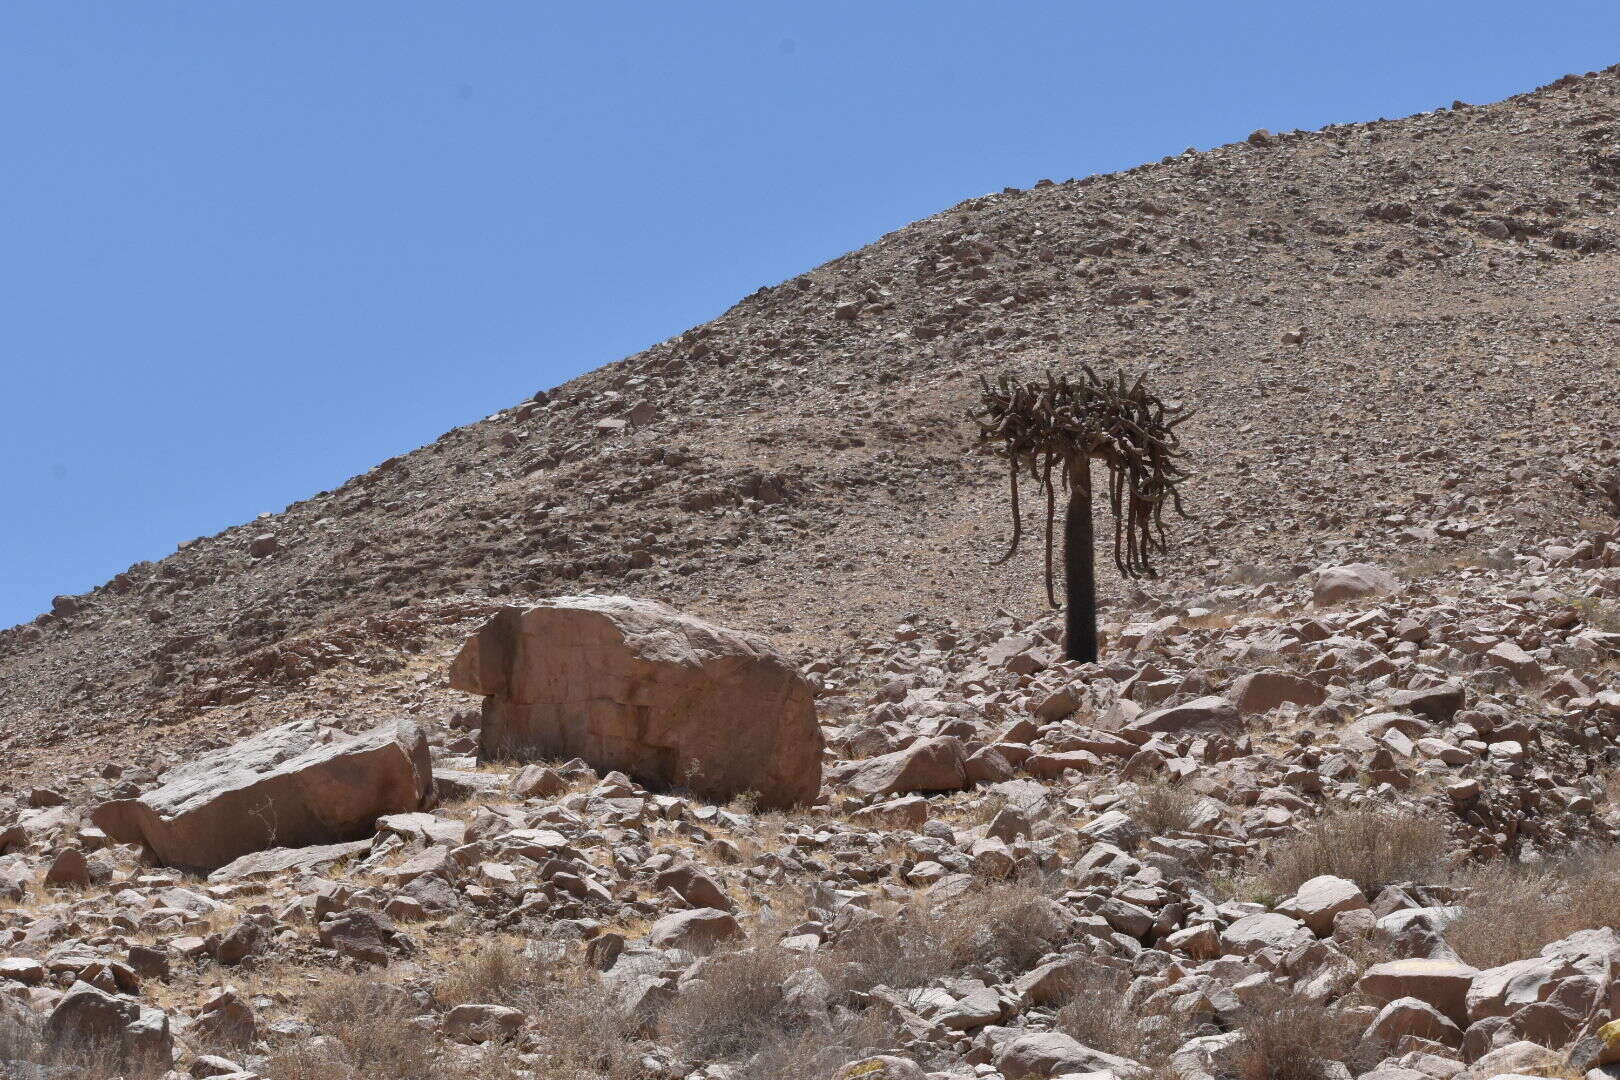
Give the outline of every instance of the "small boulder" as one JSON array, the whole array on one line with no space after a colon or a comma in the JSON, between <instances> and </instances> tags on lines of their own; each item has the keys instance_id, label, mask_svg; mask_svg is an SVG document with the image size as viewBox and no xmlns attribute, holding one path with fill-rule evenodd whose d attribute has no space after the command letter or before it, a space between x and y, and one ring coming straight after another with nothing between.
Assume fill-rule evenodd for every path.
<instances>
[{"instance_id":1,"label":"small boulder","mask_svg":"<svg viewBox=\"0 0 1620 1080\"><path fill-rule=\"evenodd\" d=\"M890 1055L878 1055L851 1062L841 1067L834 1075L833 1080L927 1080L928 1074L911 1059Z\"/></svg>"},{"instance_id":2,"label":"small boulder","mask_svg":"<svg viewBox=\"0 0 1620 1080\"><path fill-rule=\"evenodd\" d=\"M1322 704L1326 697L1325 687L1317 682L1289 672L1279 671L1260 671L1243 676L1233 685L1231 694L1239 713L1246 716L1266 713L1286 702L1304 706L1314 706Z\"/></svg>"},{"instance_id":3,"label":"small boulder","mask_svg":"<svg viewBox=\"0 0 1620 1080\"><path fill-rule=\"evenodd\" d=\"M652 925L647 940L649 945L658 949L682 949L691 953L707 954L720 942L741 936L742 930L736 918L728 912L711 908L698 908L665 915Z\"/></svg>"},{"instance_id":4,"label":"small boulder","mask_svg":"<svg viewBox=\"0 0 1620 1080\"><path fill-rule=\"evenodd\" d=\"M1237 708L1226 698L1212 695L1198 698L1183 704L1145 713L1125 725L1124 731L1149 735L1157 733L1176 735L1192 733L1238 735L1244 730Z\"/></svg>"},{"instance_id":5,"label":"small boulder","mask_svg":"<svg viewBox=\"0 0 1620 1080\"><path fill-rule=\"evenodd\" d=\"M965 757L961 741L953 736L941 736L919 741L901 750L841 766L835 778L845 786L869 795L885 795L916 792L953 791L966 788Z\"/></svg>"},{"instance_id":6,"label":"small boulder","mask_svg":"<svg viewBox=\"0 0 1620 1080\"><path fill-rule=\"evenodd\" d=\"M1276 905L1277 912L1302 920L1318 936L1326 936L1333 931L1335 918L1342 912L1370 909L1370 904L1358 886L1349 880L1328 875L1323 875L1302 883L1296 895Z\"/></svg>"},{"instance_id":7,"label":"small boulder","mask_svg":"<svg viewBox=\"0 0 1620 1080\"><path fill-rule=\"evenodd\" d=\"M1285 953L1295 947L1315 941L1315 936L1303 922L1285 915L1273 912L1264 912L1241 917L1219 934L1223 953L1247 956L1265 950Z\"/></svg>"},{"instance_id":8,"label":"small boulder","mask_svg":"<svg viewBox=\"0 0 1620 1080\"><path fill-rule=\"evenodd\" d=\"M1348 601L1394 592L1400 584L1393 574L1369 563L1354 563L1325 569L1319 572L1313 587L1313 604L1318 607L1324 607Z\"/></svg>"},{"instance_id":9,"label":"small boulder","mask_svg":"<svg viewBox=\"0 0 1620 1080\"><path fill-rule=\"evenodd\" d=\"M1463 1042L1463 1032L1457 1025L1428 1003L1412 997L1402 997L1390 1002L1383 1007L1368 1028L1364 1037L1367 1043L1393 1047L1402 1039L1409 1036L1440 1043L1453 1049L1460 1048Z\"/></svg>"},{"instance_id":10,"label":"small boulder","mask_svg":"<svg viewBox=\"0 0 1620 1080\"><path fill-rule=\"evenodd\" d=\"M104 802L93 814L94 823L116 842L144 845L164 865L211 872L247 853L280 846L293 847L351 841L370 836L380 815L424 808L433 798L431 761L425 733L411 720L397 720L352 737L344 737L309 720L282 725L229 748L204 755L163 775L161 785L135 798Z\"/></svg>"},{"instance_id":11,"label":"small boulder","mask_svg":"<svg viewBox=\"0 0 1620 1080\"><path fill-rule=\"evenodd\" d=\"M511 1038L519 1032L527 1017L521 1010L498 1005L466 1003L455 1006L445 1016L441 1027L446 1037L466 1042L480 1043Z\"/></svg>"},{"instance_id":12,"label":"small boulder","mask_svg":"<svg viewBox=\"0 0 1620 1080\"><path fill-rule=\"evenodd\" d=\"M1086 1046L1070 1036L1057 1032L1033 1032L1017 1035L1001 1044L993 1058L993 1064L1007 1080L1056 1077L1067 1074L1112 1072L1121 1076L1132 1076L1142 1071L1139 1063Z\"/></svg>"}]
</instances>

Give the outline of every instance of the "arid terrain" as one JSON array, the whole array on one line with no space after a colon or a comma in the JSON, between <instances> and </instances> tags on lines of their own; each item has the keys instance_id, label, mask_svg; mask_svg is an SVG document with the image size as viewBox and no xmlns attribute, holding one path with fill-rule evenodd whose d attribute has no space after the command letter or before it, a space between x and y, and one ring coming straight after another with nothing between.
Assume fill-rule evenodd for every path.
<instances>
[{"instance_id":1,"label":"arid terrain","mask_svg":"<svg viewBox=\"0 0 1620 1080\"><path fill-rule=\"evenodd\" d=\"M194 541L0 635L0 1077L502 1078L915 1080L1077 1077L1476 1079L1620 1074L1620 853L1620 347L1620 67L1502 101L1310 132L1270 133L1128 170L977 197L739 302L718 319L477 422L283 511ZM762 638L813 697L824 749L820 794L787 809L569 759L479 754L490 707L450 676L456 653L500 609L581 594L629 595ZM1046 609L1038 542L996 567L1010 534L1004 466L974 444L978 378L1077 365L1138 372L1197 415L1180 429L1192 476L1157 579L1121 581L1100 552L1104 642L1099 664L1063 662L1060 618ZM232 808L254 855L187 859L199 836L130 843L106 815L218 764L187 796L221 805L224 773L341 752L348 736L403 722L400 753L431 754L431 772L362 837L316 847L285 787Z\"/></svg>"}]
</instances>

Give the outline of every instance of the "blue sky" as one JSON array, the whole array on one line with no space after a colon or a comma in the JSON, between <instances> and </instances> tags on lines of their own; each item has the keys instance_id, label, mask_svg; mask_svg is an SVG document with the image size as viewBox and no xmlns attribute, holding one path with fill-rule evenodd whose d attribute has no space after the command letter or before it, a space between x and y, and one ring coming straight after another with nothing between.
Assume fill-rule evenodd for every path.
<instances>
[{"instance_id":1,"label":"blue sky","mask_svg":"<svg viewBox=\"0 0 1620 1080\"><path fill-rule=\"evenodd\" d=\"M550 4L505 2L139 3L9 0L0 10L0 514L0 627L21 621L181 542L283 507L451 429L712 317L760 285L780 281L911 221L983 192L1106 171L1271 130L1404 115L1461 100L1482 103L1620 60L1617 5L1569 0L1547 19L1520 3L1188 3L731 2Z\"/></svg>"}]
</instances>

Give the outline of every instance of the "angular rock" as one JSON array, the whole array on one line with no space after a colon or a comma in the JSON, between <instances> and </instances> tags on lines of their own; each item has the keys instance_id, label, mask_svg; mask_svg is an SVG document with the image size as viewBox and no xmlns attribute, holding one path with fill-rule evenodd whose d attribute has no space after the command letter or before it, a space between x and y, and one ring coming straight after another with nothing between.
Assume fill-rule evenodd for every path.
<instances>
[{"instance_id":1,"label":"angular rock","mask_svg":"<svg viewBox=\"0 0 1620 1080\"><path fill-rule=\"evenodd\" d=\"M942 736L920 741L901 750L841 766L834 778L847 787L871 795L960 790L966 786L965 759L961 741L953 736Z\"/></svg>"},{"instance_id":2,"label":"angular rock","mask_svg":"<svg viewBox=\"0 0 1620 1080\"><path fill-rule=\"evenodd\" d=\"M1402 997L1412 997L1428 1003L1459 1026L1468 1024L1468 993L1478 970L1458 961L1416 958L1385 962L1371 966L1357 983L1357 989L1376 1005L1383 1005Z\"/></svg>"},{"instance_id":3,"label":"angular rock","mask_svg":"<svg viewBox=\"0 0 1620 1080\"><path fill-rule=\"evenodd\" d=\"M227 749L211 753L166 773L160 786L137 797L104 803L92 815L96 825L117 842L142 845L164 864L193 870L212 871L248 853L279 846L294 847L350 841L371 835L379 815L421 809L433 798L431 761L425 735L413 721L399 719L353 737L336 737L310 720L281 725Z\"/></svg>"},{"instance_id":4,"label":"angular rock","mask_svg":"<svg viewBox=\"0 0 1620 1080\"><path fill-rule=\"evenodd\" d=\"M1323 607L1347 601L1393 592L1399 584L1396 578L1387 571L1368 563L1355 563L1325 569L1320 572L1313 586L1313 605Z\"/></svg>"},{"instance_id":5,"label":"angular rock","mask_svg":"<svg viewBox=\"0 0 1620 1080\"><path fill-rule=\"evenodd\" d=\"M774 808L815 801L820 789L822 744L811 685L788 659L761 637L712 625L652 601L621 596L558 597L530 608L504 608L464 645L450 673L452 687L485 696L479 746L480 759L508 757L581 758L601 771L620 770L647 785L662 788L683 786L716 800L754 792L762 806Z\"/></svg>"},{"instance_id":6,"label":"angular rock","mask_svg":"<svg viewBox=\"0 0 1620 1080\"><path fill-rule=\"evenodd\" d=\"M1286 702L1308 707L1319 705L1326 699L1325 687L1314 681L1286 671L1261 671L1242 676L1233 685L1231 695L1239 713L1245 716L1266 713Z\"/></svg>"},{"instance_id":7,"label":"angular rock","mask_svg":"<svg viewBox=\"0 0 1620 1080\"><path fill-rule=\"evenodd\" d=\"M1243 732L1243 725L1236 707L1224 697L1212 695L1198 698L1186 703L1143 714L1125 726L1126 732L1178 734L1194 733L1235 735Z\"/></svg>"},{"instance_id":8,"label":"angular rock","mask_svg":"<svg viewBox=\"0 0 1620 1080\"><path fill-rule=\"evenodd\" d=\"M323 945L364 962L380 964L387 963L397 953L408 953L413 949L409 939L399 932L388 917L378 912L357 908L335 914L321 922L318 928L318 936Z\"/></svg>"}]
</instances>

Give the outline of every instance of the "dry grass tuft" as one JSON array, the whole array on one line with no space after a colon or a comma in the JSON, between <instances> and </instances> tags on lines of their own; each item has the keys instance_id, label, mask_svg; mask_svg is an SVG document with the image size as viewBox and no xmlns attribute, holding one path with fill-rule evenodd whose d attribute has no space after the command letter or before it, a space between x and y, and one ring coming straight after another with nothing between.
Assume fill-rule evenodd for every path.
<instances>
[{"instance_id":1,"label":"dry grass tuft","mask_svg":"<svg viewBox=\"0 0 1620 1080\"><path fill-rule=\"evenodd\" d=\"M545 1072L536 1075L547 1080L641 1080L643 1072L632 1029L623 1019L594 970L572 967L534 987L522 1006L530 1015L530 1027L538 1039L540 1058L548 1064Z\"/></svg>"},{"instance_id":2,"label":"dry grass tuft","mask_svg":"<svg viewBox=\"0 0 1620 1080\"><path fill-rule=\"evenodd\" d=\"M843 1065L873 1053L873 1048L891 1047L903 1039L902 1035L885 1024L873 1009L864 1013L840 1015L830 1032L818 1031L773 1035L762 1048L734 1074L736 1080L782 1080L786 1078L818 1078L831 1076Z\"/></svg>"},{"instance_id":3,"label":"dry grass tuft","mask_svg":"<svg viewBox=\"0 0 1620 1080\"><path fill-rule=\"evenodd\" d=\"M1274 1010L1260 1011L1244 1030L1244 1036L1234 1062L1237 1080L1328 1080L1333 1074L1327 1066L1340 1063L1350 1066L1353 1075L1369 1069L1382 1054L1362 1044L1362 1025L1351 1018L1320 1005L1294 1001Z\"/></svg>"},{"instance_id":4,"label":"dry grass tuft","mask_svg":"<svg viewBox=\"0 0 1620 1080\"><path fill-rule=\"evenodd\" d=\"M1160 782L1139 785L1138 790L1128 799L1124 809L1129 816L1151 836L1161 836L1169 833L1189 831L1193 818L1193 812L1200 799L1198 793L1186 786Z\"/></svg>"},{"instance_id":5,"label":"dry grass tuft","mask_svg":"<svg viewBox=\"0 0 1620 1080\"><path fill-rule=\"evenodd\" d=\"M1583 597L1573 600L1571 605L1579 614L1583 623L1589 628L1612 633L1620 632L1620 604L1606 602L1589 597Z\"/></svg>"},{"instance_id":6,"label":"dry grass tuft","mask_svg":"<svg viewBox=\"0 0 1620 1080\"><path fill-rule=\"evenodd\" d=\"M1386 813L1356 810L1331 813L1303 829L1300 834L1272 849L1268 865L1259 871L1259 882L1268 893L1279 897L1293 894L1303 882L1324 874L1353 880L1369 898L1387 884L1405 881L1432 881L1447 870L1449 838L1443 823L1406 813Z\"/></svg>"},{"instance_id":7,"label":"dry grass tuft","mask_svg":"<svg viewBox=\"0 0 1620 1080\"><path fill-rule=\"evenodd\" d=\"M1067 915L1033 882L1024 881L995 882L947 904L933 905L921 899L901 908L839 949L852 953L857 971L866 973L852 977L851 988L864 989L882 983L899 989L920 986L935 978L959 972L969 965L998 965L1022 972L1060 944L1070 932Z\"/></svg>"},{"instance_id":8,"label":"dry grass tuft","mask_svg":"<svg viewBox=\"0 0 1620 1080\"><path fill-rule=\"evenodd\" d=\"M276 1053L269 1065L270 1080L314 1080L318 1077L334 1080L440 1080L432 1035L411 1025L412 1003L399 991L370 977L338 974L316 987L304 1004L310 1023L336 1043L321 1051L304 1044Z\"/></svg>"},{"instance_id":9,"label":"dry grass tuft","mask_svg":"<svg viewBox=\"0 0 1620 1080\"><path fill-rule=\"evenodd\" d=\"M1125 994L1129 980L1127 976L1100 968L1094 972L1081 975L1072 994L1056 1014L1056 1029L1095 1049L1135 1060L1151 1067L1167 1066L1169 1057L1190 1035L1174 1016L1127 1004Z\"/></svg>"},{"instance_id":10,"label":"dry grass tuft","mask_svg":"<svg viewBox=\"0 0 1620 1080\"><path fill-rule=\"evenodd\" d=\"M1581 930L1608 927L1620 928L1620 893L1613 884L1620 871L1620 851L1611 851L1574 858L1546 868L1528 869L1498 864L1460 874L1457 882L1470 890L1457 919L1446 929L1446 940L1467 963L1483 969L1538 955L1543 946Z\"/></svg>"},{"instance_id":11,"label":"dry grass tuft","mask_svg":"<svg viewBox=\"0 0 1620 1080\"><path fill-rule=\"evenodd\" d=\"M664 1029L678 1041L689 1056L697 1060L725 1060L750 1056L777 1034L790 1037L802 1031L805 1017L788 1009L784 984L794 972L809 966L806 958L778 946L761 944L712 956L702 969L702 978L684 991L663 1018Z\"/></svg>"},{"instance_id":12,"label":"dry grass tuft","mask_svg":"<svg viewBox=\"0 0 1620 1080\"><path fill-rule=\"evenodd\" d=\"M541 980L544 974L524 956L522 941L507 937L495 937L480 943L473 952L456 958L434 987L434 998L443 1009L466 1003L495 1004L513 1004Z\"/></svg>"}]
</instances>

